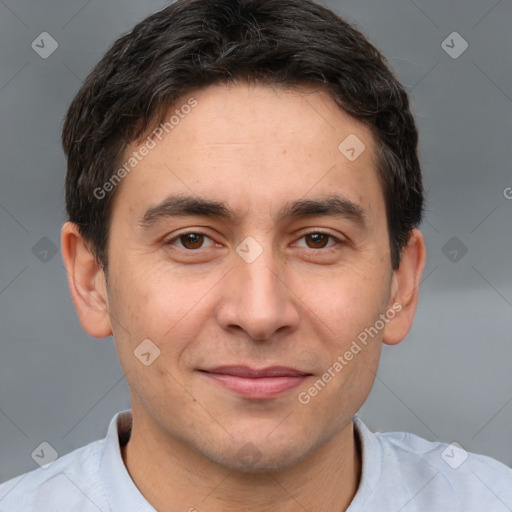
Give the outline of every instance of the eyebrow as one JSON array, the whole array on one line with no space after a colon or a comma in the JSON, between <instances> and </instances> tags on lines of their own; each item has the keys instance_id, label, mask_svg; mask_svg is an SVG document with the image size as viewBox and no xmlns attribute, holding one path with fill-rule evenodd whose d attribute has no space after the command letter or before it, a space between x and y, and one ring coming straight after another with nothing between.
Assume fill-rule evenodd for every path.
<instances>
[{"instance_id":1,"label":"eyebrow","mask_svg":"<svg viewBox=\"0 0 512 512\"><path fill-rule=\"evenodd\" d=\"M160 221L175 216L201 216L211 218L217 218L235 224L239 224L239 216L228 207L225 203L195 196L171 195L158 204L149 208L140 218L138 224L144 229L148 229ZM321 199L301 199L294 201L290 201L284 205L278 213L276 220L280 221L286 219L314 216L329 216L347 219L357 224L362 228L366 227L367 221L366 213L361 206L344 197L337 195L331 195Z\"/></svg>"}]
</instances>

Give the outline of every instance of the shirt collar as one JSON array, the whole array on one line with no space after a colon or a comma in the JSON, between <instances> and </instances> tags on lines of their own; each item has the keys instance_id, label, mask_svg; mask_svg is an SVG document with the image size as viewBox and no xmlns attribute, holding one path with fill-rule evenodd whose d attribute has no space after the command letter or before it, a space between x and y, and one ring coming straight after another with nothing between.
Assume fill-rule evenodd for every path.
<instances>
[{"instance_id":1,"label":"shirt collar","mask_svg":"<svg viewBox=\"0 0 512 512\"><path fill-rule=\"evenodd\" d=\"M106 496L112 512L125 512L128 510L135 512L156 512L156 510L151 506L140 492L131 478L124 463L121 452L121 444L125 444L129 440L132 422L132 417L131 410L129 409L117 413L111 420L105 440L103 455L100 464L100 476Z\"/></svg>"},{"instance_id":2,"label":"shirt collar","mask_svg":"<svg viewBox=\"0 0 512 512\"><path fill-rule=\"evenodd\" d=\"M383 457L381 444L374 433L370 431L360 418L356 415L353 419L355 435L358 436L362 454L362 466L361 479L356 494L346 512L355 512L360 510L364 510L364 506L370 498L376 488L382 472L382 461ZM384 503L380 507L381 512L385 512Z\"/></svg>"}]
</instances>

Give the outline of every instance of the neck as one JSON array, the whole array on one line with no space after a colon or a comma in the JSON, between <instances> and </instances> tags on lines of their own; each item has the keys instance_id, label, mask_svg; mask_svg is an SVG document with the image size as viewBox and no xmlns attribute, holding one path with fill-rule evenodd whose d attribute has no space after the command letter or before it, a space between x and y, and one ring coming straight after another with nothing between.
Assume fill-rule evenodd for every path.
<instances>
[{"instance_id":1,"label":"neck","mask_svg":"<svg viewBox=\"0 0 512 512\"><path fill-rule=\"evenodd\" d=\"M355 494L360 480L362 466L359 443L354 433L354 427L352 421L339 433L298 464L285 470L262 473L244 473L233 471L207 459L190 447L156 430L142 418L139 422L135 415L130 440L122 449L123 460L133 481L149 503L160 512L173 512L177 510L220 512L261 512L272 511L289 512L296 511L297 507L310 512L329 510L342 512L347 509Z\"/></svg>"}]
</instances>

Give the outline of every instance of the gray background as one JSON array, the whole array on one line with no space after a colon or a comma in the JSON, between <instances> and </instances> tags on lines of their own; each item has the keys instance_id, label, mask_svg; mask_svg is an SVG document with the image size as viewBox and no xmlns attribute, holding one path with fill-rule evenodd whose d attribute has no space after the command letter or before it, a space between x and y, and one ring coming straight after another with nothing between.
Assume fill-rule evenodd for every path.
<instances>
[{"instance_id":1,"label":"gray background","mask_svg":"<svg viewBox=\"0 0 512 512\"><path fill-rule=\"evenodd\" d=\"M360 415L373 430L407 430L431 440L456 441L468 450L490 455L512 466L512 310L512 202L503 192L512 185L511 160L512 79L510 55L512 47L512 2L508 0L387 0L324 1L359 27L387 57L393 69L409 91L421 138L421 158L428 196L428 211L422 229L427 241L428 257L415 326L405 342L395 347L385 347L376 384ZM68 290L65 272L59 252L52 256L51 248L59 246L60 226L65 221L63 191L65 163L59 140L64 112L86 75L116 39L144 17L169 3L155 0L0 0L0 324L0 482L37 466L30 454L43 441L48 441L61 455L90 441L104 437L109 420L119 410L130 407L128 392L111 339L94 341L81 330ZM30 46L40 33L48 31L60 46L48 59L42 59ZM470 44L467 50L455 60L440 45L455 30Z\"/></svg>"}]
</instances>

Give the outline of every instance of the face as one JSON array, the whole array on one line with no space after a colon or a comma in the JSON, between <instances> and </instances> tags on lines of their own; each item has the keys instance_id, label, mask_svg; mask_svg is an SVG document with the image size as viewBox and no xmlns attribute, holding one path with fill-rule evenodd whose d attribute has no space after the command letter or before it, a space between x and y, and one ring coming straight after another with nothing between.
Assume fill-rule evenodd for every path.
<instances>
[{"instance_id":1,"label":"face","mask_svg":"<svg viewBox=\"0 0 512 512\"><path fill-rule=\"evenodd\" d=\"M209 87L192 95L197 103L167 132L129 174L116 190L109 242L108 309L120 360L131 390L134 416L161 438L175 441L226 467L243 469L249 452L261 470L287 468L326 444L346 429L371 390L378 364L382 337L393 322L393 281L384 200L375 165L375 143L368 128L341 111L328 94L243 85ZM127 158L142 145L127 150ZM348 147L339 145L350 135Z\"/></svg>"}]
</instances>

